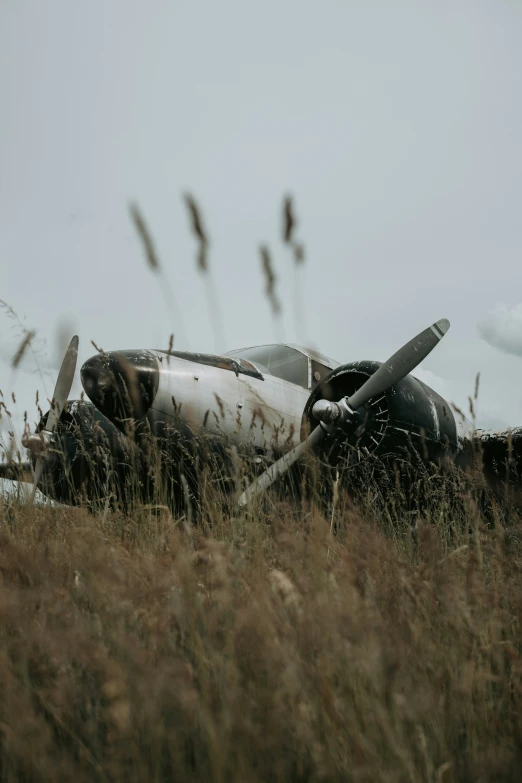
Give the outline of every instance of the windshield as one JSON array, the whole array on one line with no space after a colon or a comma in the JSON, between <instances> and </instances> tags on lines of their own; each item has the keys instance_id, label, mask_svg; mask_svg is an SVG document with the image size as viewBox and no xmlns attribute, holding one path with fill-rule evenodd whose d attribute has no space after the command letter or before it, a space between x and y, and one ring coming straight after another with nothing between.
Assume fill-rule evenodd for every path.
<instances>
[{"instance_id":1,"label":"windshield","mask_svg":"<svg viewBox=\"0 0 522 783\"><path fill-rule=\"evenodd\" d=\"M295 349L284 345L267 345L228 352L228 356L246 359L256 364L262 372L268 373L281 379L308 389L308 357Z\"/></svg>"}]
</instances>

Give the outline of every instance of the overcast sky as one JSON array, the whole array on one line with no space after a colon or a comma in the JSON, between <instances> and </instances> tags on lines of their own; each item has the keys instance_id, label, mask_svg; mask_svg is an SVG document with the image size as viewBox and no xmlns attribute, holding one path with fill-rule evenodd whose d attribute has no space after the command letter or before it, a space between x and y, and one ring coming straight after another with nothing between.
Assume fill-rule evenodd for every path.
<instances>
[{"instance_id":1,"label":"overcast sky","mask_svg":"<svg viewBox=\"0 0 522 783\"><path fill-rule=\"evenodd\" d=\"M177 348L215 351L284 339L310 343L342 362L365 358L383 360L429 323L446 316L453 326L423 366L424 378L462 407L480 370L479 425L522 425L522 5L512 0L397 1L226 0L201 2L109 0L77 3L66 0L2 0L0 14L0 294L49 347L39 360L43 370L57 361L57 334L80 334L80 362L95 352L90 340L106 349L166 346L173 330ZM34 390L52 394L52 377L43 385L29 357L14 375L7 360L19 341L11 319L0 309L0 388L18 393L17 420L27 405L34 420ZM211 315L182 196L185 190L195 194L211 239L210 266L226 334L221 345L218 321ZM281 203L286 192L294 196L306 261L299 281L305 329L298 328L294 312L296 277L291 255L281 242ZM275 326L264 290L258 249L262 241L271 247L284 311L283 324ZM136 200L151 228L166 276L161 280L148 268L127 207ZM165 304L165 280L173 293Z\"/></svg>"}]
</instances>

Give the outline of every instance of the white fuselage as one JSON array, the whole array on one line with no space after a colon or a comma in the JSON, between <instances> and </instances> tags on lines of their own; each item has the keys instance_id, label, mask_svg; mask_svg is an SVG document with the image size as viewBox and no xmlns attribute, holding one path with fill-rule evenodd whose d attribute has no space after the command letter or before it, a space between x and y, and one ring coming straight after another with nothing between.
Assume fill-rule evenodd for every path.
<instances>
[{"instance_id":1,"label":"white fuselage","mask_svg":"<svg viewBox=\"0 0 522 783\"><path fill-rule=\"evenodd\" d=\"M158 389L151 410L155 418L172 418L176 411L182 421L195 431L203 429L210 434L225 436L238 443L248 445L271 457L277 452L291 448L299 443L302 414L309 395L309 390L269 374L263 374L264 380L217 367L167 355L151 350L160 361L162 369Z\"/></svg>"}]
</instances>

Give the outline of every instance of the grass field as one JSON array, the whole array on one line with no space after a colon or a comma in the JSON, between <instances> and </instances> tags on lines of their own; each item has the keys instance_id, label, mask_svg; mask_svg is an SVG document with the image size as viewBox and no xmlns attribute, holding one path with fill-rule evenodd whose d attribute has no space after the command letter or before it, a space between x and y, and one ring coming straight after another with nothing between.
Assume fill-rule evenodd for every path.
<instances>
[{"instance_id":1,"label":"grass field","mask_svg":"<svg viewBox=\"0 0 522 783\"><path fill-rule=\"evenodd\" d=\"M371 486L355 504L341 491L334 511L310 500L288 503L273 496L249 516L230 516L215 504L196 528L162 508L138 508L128 517L112 511L3 505L0 515L0 780L5 781L129 780L134 781L510 781L522 779L522 533L517 513L497 506L487 526L470 494L449 505L443 492L435 493L421 518L395 512Z\"/></svg>"}]
</instances>

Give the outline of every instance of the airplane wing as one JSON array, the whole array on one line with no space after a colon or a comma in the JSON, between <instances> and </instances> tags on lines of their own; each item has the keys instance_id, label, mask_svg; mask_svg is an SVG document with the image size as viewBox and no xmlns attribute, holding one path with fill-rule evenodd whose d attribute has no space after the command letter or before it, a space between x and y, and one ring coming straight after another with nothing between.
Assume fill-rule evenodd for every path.
<instances>
[{"instance_id":1,"label":"airplane wing","mask_svg":"<svg viewBox=\"0 0 522 783\"><path fill-rule=\"evenodd\" d=\"M18 462L10 461L8 462L0 463L0 479L6 479L16 481L27 481L32 482L33 476L32 466L30 462Z\"/></svg>"}]
</instances>

